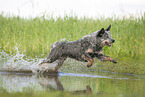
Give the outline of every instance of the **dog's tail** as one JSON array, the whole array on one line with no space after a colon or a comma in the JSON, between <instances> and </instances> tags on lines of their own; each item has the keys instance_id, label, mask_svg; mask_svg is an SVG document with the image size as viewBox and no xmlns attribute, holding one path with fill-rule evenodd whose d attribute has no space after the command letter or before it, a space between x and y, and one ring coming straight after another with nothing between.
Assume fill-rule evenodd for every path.
<instances>
[{"instance_id":1,"label":"dog's tail","mask_svg":"<svg viewBox=\"0 0 145 97\"><path fill-rule=\"evenodd\" d=\"M56 46L67 42L69 41L60 41L56 42L52 44L51 44L50 48L52 49L56 47Z\"/></svg>"}]
</instances>

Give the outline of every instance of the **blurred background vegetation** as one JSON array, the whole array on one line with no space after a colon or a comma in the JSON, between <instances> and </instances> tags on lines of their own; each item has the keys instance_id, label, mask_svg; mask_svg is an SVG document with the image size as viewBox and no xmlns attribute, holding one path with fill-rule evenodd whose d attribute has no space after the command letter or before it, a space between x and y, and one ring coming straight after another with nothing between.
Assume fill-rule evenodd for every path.
<instances>
[{"instance_id":1,"label":"blurred background vegetation","mask_svg":"<svg viewBox=\"0 0 145 97\"><path fill-rule=\"evenodd\" d=\"M50 51L50 45L55 42L58 41L66 40L70 41L74 41L83 37L83 36L91 33L101 29L103 26L103 28L107 28L110 24L112 25L111 32L110 32L112 36L116 41L111 47L104 47L103 51L104 53L105 54L117 59L118 63L118 67L115 67L115 73L116 72L120 71L120 73L124 72L125 67L126 69L125 72L129 72L127 71L126 70L130 69L132 70L128 73L136 72L136 74L144 74L145 72L143 69L144 68L145 46L145 17L144 19L145 14L144 12L144 14L141 18L137 18L133 17L127 18L123 17L122 19L117 18L110 18L104 19L103 17L99 19L94 19L83 17L85 18L78 19L78 17L71 16L67 16L67 15L63 18L59 18L59 17L56 19L49 17L49 19L44 19L45 16L39 17L37 17L33 19L28 19L17 17L11 17L3 16L3 14L0 14L0 51L3 51L11 55L18 53L14 46L18 47L19 51L25 55L30 58L43 58L47 57L47 56ZM110 66L109 64L111 63L104 64L106 63L101 63L102 66L97 65L98 67L96 68L101 68L101 70L112 70L114 66L112 62ZM122 67L124 69L122 70L120 70ZM136 70L137 67L137 72Z\"/></svg>"}]
</instances>

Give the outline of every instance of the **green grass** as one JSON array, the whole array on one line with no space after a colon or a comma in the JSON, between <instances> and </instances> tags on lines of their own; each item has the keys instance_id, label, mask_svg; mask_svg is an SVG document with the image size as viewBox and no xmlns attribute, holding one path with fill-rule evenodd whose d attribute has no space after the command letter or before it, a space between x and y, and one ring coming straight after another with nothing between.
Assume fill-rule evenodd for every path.
<instances>
[{"instance_id":1,"label":"green grass","mask_svg":"<svg viewBox=\"0 0 145 97\"><path fill-rule=\"evenodd\" d=\"M65 16L64 18L58 18L57 20L53 18L46 19L43 17L31 19L26 19L18 17L11 17L3 16L1 13L0 18L0 47L2 52L2 50L10 54L16 54L17 50L16 51L15 46L18 47L20 52L24 54L28 57L46 57L50 50L50 45L56 41L60 41L64 39L71 41L73 41L81 38L85 35L89 34L95 31L100 30L102 27L107 28L112 23L112 27L111 32L112 36L116 41L113 45L112 47L105 47L103 51L104 53L105 54L110 56L116 59L120 62L122 62L118 65L118 69L123 66L122 65L121 63L126 64L124 65L129 66L133 67L137 65L140 68L144 68L144 62L141 62L141 64L133 64L137 62L136 61L129 64L128 64L121 60L125 58L125 59L140 60L142 61L145 56L145 37L144 39L145 33L145 17L144 19L145 14L139 19L134 19L134 17L127 19L124 17L121 19L115 18L117 19L110 18L106 19L100 18L102 19L94 19L86 18L78 19L78 17ZM106 70L113 71L110 69L104 69ZM145 70L144 72L140 71L143 72L140 74L145 74ZM106 68L108 67L104 67L102 68Z\"/></svg>"}]
</instances>

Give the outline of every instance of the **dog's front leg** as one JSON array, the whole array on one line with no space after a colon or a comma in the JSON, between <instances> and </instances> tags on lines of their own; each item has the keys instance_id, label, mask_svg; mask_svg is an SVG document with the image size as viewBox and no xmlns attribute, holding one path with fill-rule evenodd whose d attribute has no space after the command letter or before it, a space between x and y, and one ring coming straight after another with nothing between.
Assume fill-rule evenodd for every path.
<instances>
[{"instance_id":1,"label":"dog's front leg","mask_svg":"<svg viewBox=\"0 0 145 97\"><path fill-rule=\"evenodd\" d=\"M91 67L94 61L89 52L85 52L85 59L90 62L88 64L87 66L88 68Z\"/></svg>"},{"instance_id":2,"label":"dog's front leg","mask_svg":"<svg viewBox=\"0 0 145 97\"><path fill-rule=\"evenodd\" d=\"M117 63L117 61L110 57L103 54L99 54L96 56L99 60L104 61L109 61L115 63Z\"/></svg>"}]
</instances>

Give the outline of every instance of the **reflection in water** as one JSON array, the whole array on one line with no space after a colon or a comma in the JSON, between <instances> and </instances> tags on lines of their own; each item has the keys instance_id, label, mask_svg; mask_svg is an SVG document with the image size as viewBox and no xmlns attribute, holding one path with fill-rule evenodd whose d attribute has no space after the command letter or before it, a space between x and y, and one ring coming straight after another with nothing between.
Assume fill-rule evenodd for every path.
<instances>
[{"instance_id":1,"label":"reflection in water","mask_svg":"<svg viewBox=\"0 0 145 97\"><path fill-rule=\"evenodd\" d=\"M77 90L73 92L76 94L83 94L81 93L88 94L92 94L92 92L91 87L87 85L86 88L86 90Z\"/></svg>"},{"instance_id":2,"label":"reflection in water","mask_svg":"<svg viewBox=\"0 0 145 97\"><path fill-rule=\"evenodd\" d=\"M57 90L62 91L66 91L68 90L64 90L64 89L61 83L58 78L58 76L54 75L46 75L48 76L43 76L43 78L39 78L39 83L45 90L50 91L56 91ZM91 87L88 85L87 85L85 90L78 90L72 91L72 93L77 94L91 94L92 92Z\"/></svg>"},{"instance_id":3,"label":"reflection in water","mask_svg":"<svg viewBox=\"0 0 145 97\"><path fill-rule=\"evenodd\" d=\"M38 81L41 86L46 90L51 91L58 90L63 91L64 89L61 83L58 78L58 75L56 74L54 75L49 75L41 77L38 77L38 80L40 81Z\"/></svg>"},{"instance_id":4,"label":"reflection in water","mask_svg":"<svg viewBox=\"0 0 145 97\"><path fill-rule=\"evenodd\" d=\"M6 72L0 72L0 93L2 89L3 90L10 93L19 92L30 92L37 91L35 92L47 91L51 93L53 91L63 91L74 94L92 94L98 96L103 95L107 95L124 96L128 97L131 96L137 97L141 97L145 96L144 92L145 88L144 83L145 79L143 78L133 78L128 76L127 79L119 79L110 75L110 77L105 76L101 77L97 76L86 75L82 76L83 74L63 73L44 75L33 74L17 73L14 74ZM68 75L71 74L71 76Z\"/></svg>"},{"instance_id":5,"label":"reflection in water","mask_svg":"<svg viewBox=\"0 0 145 97\"><path fill-rule=\"evenodd\" d=\"M9 93L16 92L29 92L30 90L37 91L41 91L39 90L44 91L42 90L49 91L66 91L68 90L64 90L64 88L60 81L58 77L59 77L57 73L48 75L35 75L31 74L17 73L1 72L0 73L1 76L0 81L0 89L2 88L4 90L8 91ZM80 94L91 94L92 92L90 86L87 85L85 90L78 90L76 89L75 91L71 91L71 93Z\"/></svg>"}]
</instances>

